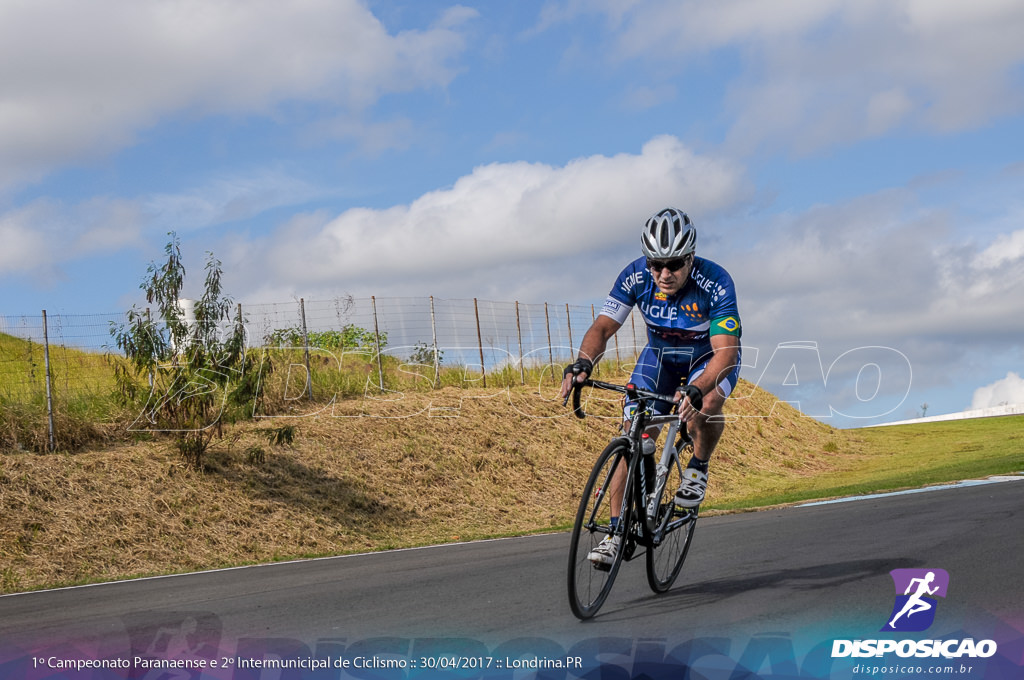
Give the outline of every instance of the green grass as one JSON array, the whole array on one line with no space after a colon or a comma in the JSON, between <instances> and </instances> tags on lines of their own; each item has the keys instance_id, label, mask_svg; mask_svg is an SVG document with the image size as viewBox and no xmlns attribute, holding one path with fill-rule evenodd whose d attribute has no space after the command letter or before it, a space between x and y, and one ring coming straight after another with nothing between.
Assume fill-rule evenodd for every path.
<instances>
[{"instance_id":1,"label":"green grass","mask_svg":"<svg viewBox=\"0 0 1024 680\"><path fill-rule=\"evenodd\" d=\"M50 345L50 382L54 408L56 449L71 452L108 439L109 432L97 424L127 424L138 413L149 393L141 377L136 405L127 408L118 396L110 354ZM0 333L0 449L25 449L43 453L49 446L46 394L46 370L42 343ZM310 348L310 369L314 402L321 403L379 394L381 372L386 392L428 392L434 388L433 366L415 366L393 356L383 355L379 366L370 352L334 352ZM306 378L304 352L268 348L260 354L260 384L263 397L256 411L261 415L282 415L309 407L304 401ZM482 383L480 372L455 364L443 364L437 386L443 387L474 388ZM519 370L508 367L486 375L488 387L517 386L521 379ZM525 370L527 383L553 383L561 368L535 367ZM253 404L242 404L225 412L225 421L232 422L251 416Z\"/></svg>"},{"instance_id":2,"label":"green grass","mask_svg":"<svg viewBox=\"0 0 1024 680\"><path fill-rule=\"evenodd\" d=\"M46 369L43 345L35 341L23 339L0 333L0 398L9 402L30 400L40 394L45 394L45 383ZM58 345L50 345L50 376L53 392L80 393L104 393L114 387L113 374L108 362L106 354L79 350Z\"/></svg>"},{"instance_id":3,"label":"green grass","mask_svg":"<svg viewBox=\"0 0 1024 680\"><path fill-rule=\"evenodd\" d=\"M927 423L850 430L845 432L856 454L834 469L806 478L781 480L756 494L711 505L711 509L733 510L906 489L997 475L1024 472L1024 415Z\"/></svg>"},{"instance_id":4,"label":"green grass","mask_svg":"<svg viewBox=\"0 0 1024 680\"><path fill-rule=\"evenodd\" d=\"M50 380L54 417L56 447L62 450L75 450L106 437L102 425L111 423L123 414L113 397L114 382L112 369L105 354L79 350L58 345L50 345ZM46 382L46 365L43 345L31 340L0 334L0 449L27 449L42 452L48 448L48 428Z\"/></svg>"},{"instance_id":5,"label":"green grass","mask_svg":"<svg viewBox=\"0 0 1024 680\"><path fill-rule=\"evenodd\" d=\"M157 435L146 441L118 437L71 454L37 455L10 450L0 454L0 511L6 523L0 537L0 592L298 558L567 529L595 455L617 430L617 416L576 420L553 395L557 388L547 382L539 395L535 386L508 390L446 387L437 391L410 392L398 400L351 399L338 404L338 416L373 410L373 418L309 416L287 421L239 422L225 427L225 438L216 442L202 472L182 468L168 438ZM751 396L732 405L743 417L729 425L716 453L706 511L731 511L1024 471L1024 416L858 430L838 430L783 407L769 419L754 417L776 402L774 395L752 389ZM458 405L458 417L429 417L429 407ZM620 413L617 402L590 404L607 415ZM283 424L292 429L286 434L276 431Z\"/></svg>"}]
</instances>

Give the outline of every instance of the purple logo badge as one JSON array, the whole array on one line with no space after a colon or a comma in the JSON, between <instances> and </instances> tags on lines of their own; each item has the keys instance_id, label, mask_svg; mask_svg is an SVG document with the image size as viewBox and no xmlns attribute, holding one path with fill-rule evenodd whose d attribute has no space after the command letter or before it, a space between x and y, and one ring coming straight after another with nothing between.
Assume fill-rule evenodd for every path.
<instances>
[{"instance_id":1,"label":"purple logo badge","mask_svg":"<svg viewBox=\"0 0 1024 680\"><path fill-rule=\"evenodd\" d=\"M897 569L889 572L893 579L896 594L895 603L887 624L880 630L887 631L920 632L930 627L934 621L937 605L936 597L945 597L949 582L949 575L944 569Z\"/></svg>"}]
</instances>

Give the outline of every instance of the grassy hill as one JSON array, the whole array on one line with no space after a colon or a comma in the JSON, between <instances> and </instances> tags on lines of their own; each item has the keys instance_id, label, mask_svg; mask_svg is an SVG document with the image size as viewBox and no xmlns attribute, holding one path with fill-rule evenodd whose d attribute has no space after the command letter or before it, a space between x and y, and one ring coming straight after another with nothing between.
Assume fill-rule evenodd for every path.
<instances>
[{"instance_id":1,"label":"grassy hill","mask_svg":"<svg viewBox=\"0 0 1024 680\"><path fill-rule=\"evenodd\" d=\"M590 403L599 416L580 421L565 413L551 388L452 389L342 401L315 416L248 422L231 426L209 455L203 472L185 470L166 439L125 443L64 455L8 451L0 456L0 591L11 592L41 587L293 558L373 550L567 528L580 491L593 459L617 428L616 402ZM774 396L742 383L747 398L730 402L737 419L728 426L713 463L707 511L728 510L861 491L873 491L1024 469L1021 417L864 430L836 430L775 402ZM294 426L291 446L269 443L281 426Z\"/></svg>"},{"instance_id":2,"label":"grassy hill","mask_svg":"<svg viewBox=\"0 0 1024 680\"><path fill-rule=\"evenodd\" d=\"M54 418L58 448L75 450L87 442L107 441L112 433L121 410L112 398L114 386L113 373L105 354L79 350L60 345L50 345L50 382L53 396ZM21 449L44 451L48 445L46 398L46 369L43 345L35 341L0 333L0 450Z\"/></svg>"}]
</instances>

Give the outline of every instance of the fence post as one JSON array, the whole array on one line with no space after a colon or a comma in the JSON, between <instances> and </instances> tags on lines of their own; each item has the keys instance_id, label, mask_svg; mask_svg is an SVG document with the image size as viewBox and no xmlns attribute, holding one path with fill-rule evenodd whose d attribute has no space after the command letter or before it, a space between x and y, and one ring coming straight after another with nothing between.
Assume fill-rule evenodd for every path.
<instances>
[{"instance_id":1,"label":"fence post","mask_svg":"<svg viewBox=\"0 0 1024 680\"><path fill-rule=\"evenodd\" d=\"M47 317L45 308L42 312L42 318L44 345L44 356L48 425L48 451L55 451L55 441L51 379L48 338Z\"/></svg>"},{"instance_id":2,"label":"fence post","mask_svg":"<svg viewBox=\"0 0 1024 680\"><path fill-rule=\"evenodd\" d=\"M434 368L435 372L434 376L433 385L436 389L439 383L439 364L440 362L437 344L436 325L434 301L434 297L430 295L430 308L432 335L432 341L434 352Z\"/></svg>"},{"instance_id":3,"label":"fence post","mask_svg":"<svg viewBox=\"0 0 1024 680\"><path fill-rule=\"evenodd\" d=\"M521 384L525 386L525 377L524 360L522 342L522 337L520 320L519 303L518 301L515 302L516 320L520 364Z\"/></svg>"},{"instance_id":4,"label":"fence post","mask_svg":"<svg viewBox=\"0 0 1024 680\"><path fill-rule=\"evenodd\" d=\"M637 353L637 349L636 349L638 345L637 341L635 323L635 313L631 311L630 316L632 330L632 334L633 352L635 356Z\"/></svg>"},{"instance_id":5,"label":"fence post","mask_svg":"<svg viewBox=\"0 0 1024 680\"><path fill-rule=\"evenodd\" d=\"M152 333L152 325L150 308L146 308L147 333ZM148 383L151 390L154 386L154 373L151 367L148 372Z\"/></svg>"},{"instance_id":6,"label":"fence post","mask_svg":"<svg viewBox=\"0 0 1024 680\"><path fill-rule=\"evenodd\" d=\"M302 328L304 349L304 361L307 372L306 389L308 398L312 401L312 382L309 355L309 348L307 326L304 305L304 299L300 297L300 312Z\"/></svg>"},{"instance_id":7,"label":"fence post","mask_svg":"<svg viewBox=\"0 0 1024 680\"><path fill-rule=\"evenodd\" d=\"M567 326L569 343L570 351L570 360L572 356L573 341L572 338L571 324L571 320L569 304L566 302L566 310Z\"/></svg>"},{"instance_id":8,"label":"fence post","mask_svg":"<svg viewBox=\"0 0 1024 680\"><path fill-rule=\"evenodd\" d=\"M616 332L614 336L615 347L616 357L616 364L617 362L616 370L619 370L621 367L621 361L619 351L618 333Z\"/></svg>"},{"instance_id":9,"label":"fence post","mask_svg":"<svg viewBox=\"0 0 1024 680\"><path fill-rule=\"evenodd\" d=\"M591 303L592 320L592 324L596 322L596 317L595 306ZM595 367L595 375L600 375L600 362Z\"/></svg>"},{"instance_id":10,"label":"fence post","mask_svg":"<svg viewBox=\"0 0 1024 680\"><path fill-rule=\"evenodd\" d=\"M384 384L381 355L381 347L378 320L376 305L375 300L375 296L371 296L372 309L374 320L376 351L378 370L380 385L380 391L384 393Z\"/></svg>"},{"instance_id":11,"label":"fence post","mask_svg":"<svg viewBox=\"0 0 1024 680\"><path fill-rule=\"evenodd\" d=\"M248 349L248 339L247 334L245 331L244 324L242 318L242 304L238 303L236 308L237 316L237 323L238 329L242 331L242 355L244 357ZM243 367L245 366L245 362L243 359Z\"/></svg>"},{"instance_id":12,"label":"fence post","mask_svg":"<svg viewBox=\"0 0 1024 680\"><path fill-rule=\"evenodd\" d=\"M483 380L482 384L485 389L486 387L486 372L484 364L484 358L482 346L482 337L479 318L478 305L477 298L474 298L474 308L476 320L476 326L478 338L478 345L481 364L482 376Z\"/></svg>"},{"instance_id":13,"label":"fence post","mask_svg":"<svg viewBox=\"0 0 1024 680\"><path fill-rule=\"evenodd\" d=\"M549 368L553 369L554 365L550 326L548 304L549 303L545 302L545 318L549 355Z\"/></svg>"}]
</instances>

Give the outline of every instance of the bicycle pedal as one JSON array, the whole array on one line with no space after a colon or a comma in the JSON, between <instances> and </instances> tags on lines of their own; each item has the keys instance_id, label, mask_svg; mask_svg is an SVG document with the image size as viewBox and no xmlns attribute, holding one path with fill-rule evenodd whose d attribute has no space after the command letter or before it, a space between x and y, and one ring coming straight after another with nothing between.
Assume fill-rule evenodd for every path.
<instances>
[{"instance_id":1,"label":"bicycle pedal","mask_svg":"<svg viewBox=\"0 0 1024 680\"><path fill-rule=\"evenodd\" d=\"M598 562L592 562L592 567L596 570L604 572L608 572L611 570L611 566L612 565Z\"/></svg>"},{"instance_id":2,"label":"bicycle pedal","mask_svg":"<svg viewBox=\"0 0 1024 680\"><path fill-rule=\"evenodd\" d=\"M674 513L673 511L674 516L687 521L690 521L696 518L699 507L695 508L685 508L675 505L673 507Z\"/></svg>"}]
</instances>

